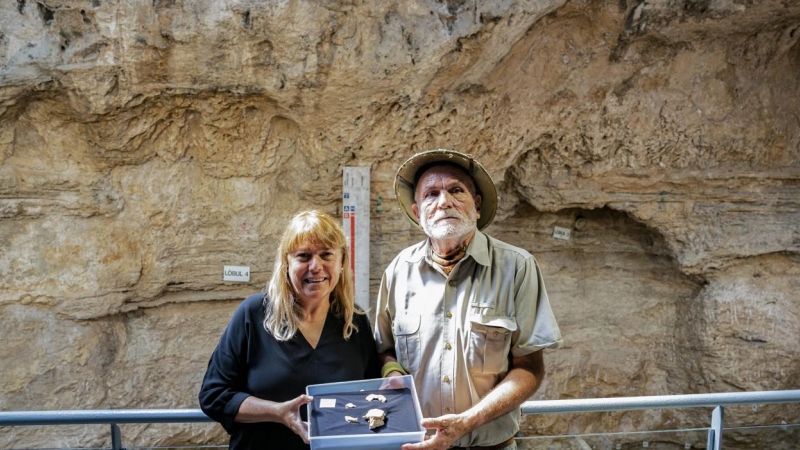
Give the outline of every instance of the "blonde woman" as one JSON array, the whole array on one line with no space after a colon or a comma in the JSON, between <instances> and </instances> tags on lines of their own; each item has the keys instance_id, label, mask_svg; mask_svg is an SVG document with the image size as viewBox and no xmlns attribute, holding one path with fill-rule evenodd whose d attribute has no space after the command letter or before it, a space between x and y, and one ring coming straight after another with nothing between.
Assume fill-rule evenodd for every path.
<instances>
[{"instance_id":1,"label":"blonde woman","mask_svg":"<svg viewBox=\"0 0 800 450\"><path fill-rule=\"evenodd\" d=\"M309 449L305 405L313 400L305 394L306 385L380 377L380 371L370 325L364 313L355 306L352 270L349 265L346 241L342 228L331 216L318 211L306 211L295 215L285 229L275 256L274 271L266 292L250 296L237 308L211 357L199 396L200 406L207 415L220 423L230 435L230 449Z\"/></svg>"}]
</instances>

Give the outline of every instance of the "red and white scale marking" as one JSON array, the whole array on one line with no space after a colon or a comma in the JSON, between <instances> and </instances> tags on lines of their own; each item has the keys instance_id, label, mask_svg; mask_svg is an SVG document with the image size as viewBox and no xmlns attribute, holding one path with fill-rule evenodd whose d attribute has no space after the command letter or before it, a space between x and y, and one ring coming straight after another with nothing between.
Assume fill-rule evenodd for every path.
<instances>
[{"instance_id":1,"label":"red and white scale marking","mask_svg":"<svg viewBox=\"0 0 800 450\"><path fill-rule=\"evenodd\" d=\"M370 167L343 167L343 193L342 206L343 228L347 239L350 252L350 262L354 277L356 303L364 310L369 310L369 251L370 239L369 235L370 225Z\"/></svg>"}]
</instances>

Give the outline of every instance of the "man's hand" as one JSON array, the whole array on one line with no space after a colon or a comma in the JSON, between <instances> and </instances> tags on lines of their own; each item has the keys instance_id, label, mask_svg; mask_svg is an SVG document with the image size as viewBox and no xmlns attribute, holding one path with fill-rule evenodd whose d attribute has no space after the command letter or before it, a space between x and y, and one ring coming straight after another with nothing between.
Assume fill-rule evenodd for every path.
<instances>
[{"instance_id":1,"label":"man's hand","mask_svg":"<svg viewBox=\"0 0 800 450\"><path fill-rule=\"evenodd\" d=\"M465 417L461 415L450 414L434 418L424 418L420 424L427 429L435 429L436 433L431 436L426 436L426 440L420 443L406 444L402 446L402 450L444 450L449 448L460 438L472 429Z\"/></svg>"},{"instance_id":2,"label":"man's hand","mask_svg":"<svg viewBox=\"0 0 800 450\"><path fill-rule=\"evenodd\" d=\"M462 413L446 415L436 418L426 418L422 420L422 426L427 429L436 429L436 434L426 438L425 442L401 446L403 450L417 450L446 449L463 436L490 421L518 407L538 389L545 372L542 351L537 351L524 356L512 358L509 372L499 384L485 397L470 409Z\"/></svg>"}]
</instances>

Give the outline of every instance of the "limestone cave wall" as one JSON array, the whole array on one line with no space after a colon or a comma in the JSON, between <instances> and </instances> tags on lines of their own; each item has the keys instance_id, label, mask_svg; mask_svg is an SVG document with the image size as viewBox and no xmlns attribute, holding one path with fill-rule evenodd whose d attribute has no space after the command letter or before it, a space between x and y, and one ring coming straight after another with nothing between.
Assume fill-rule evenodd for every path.
<instances>
[{"instance_id":1,"label":"limestone cave wall","mask_svg":"<svg viewBox=\"0 0 800 450\"><path fill-rule=\"evenodd\" d=\"M373 293L384 268L399 250L423 238L395 206L392 183L396 167L415 151L448 147L474 154L489 170L500 190L500 212L487 233L531 251L539 261L567 345L545 355L548 377L535 398L554 399L788 389L800 386L800 2L781 0L425 0L403 1L322 0L268 1L244 0L11 0L0 2L0 322L0 410L18 410L193 407L206 362L233 309L244 296L262 289L270 274L273 245L287 218L299 209L318 208L340 216L343 166L371 167L371 281ZM528 434L651 429L708 424L708 411L664 411L650 413L527 417L524 430ZM0 448L109 445L105 427L71 427L55 430L22 427L0 430ZM126 446L226 442L218 426L131 426L123 430ZM798 422L800 410L793 408L729 410L726 424ZM222 265L250 265L250 284L222 282ZM733 436L736 448L765 448L755 441ZM573 230L569 241L552 238L555 225ZM775 434L769 444L777 448L799 437Z\"/></svg>"}]
</instances>

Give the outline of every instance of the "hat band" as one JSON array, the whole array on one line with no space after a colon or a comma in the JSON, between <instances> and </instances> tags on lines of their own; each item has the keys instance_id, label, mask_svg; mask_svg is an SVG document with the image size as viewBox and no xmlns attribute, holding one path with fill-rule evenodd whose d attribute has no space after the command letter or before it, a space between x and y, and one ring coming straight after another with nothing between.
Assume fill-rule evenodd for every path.
<instances>
[{"instance_id":1,"label":"hat band","mask_svg":"<svg viewBox=\"0 0 800 450\"><path fill-rule=\"evenodd\" d=\"M402 184L408 188L413 192L415 187L414 186L414 185L399 175L397 175L396 179L402 183L400 184Z\"/></svg>"}]
</instances>

